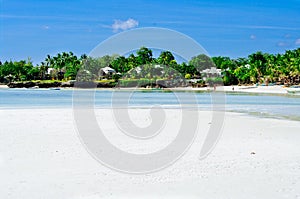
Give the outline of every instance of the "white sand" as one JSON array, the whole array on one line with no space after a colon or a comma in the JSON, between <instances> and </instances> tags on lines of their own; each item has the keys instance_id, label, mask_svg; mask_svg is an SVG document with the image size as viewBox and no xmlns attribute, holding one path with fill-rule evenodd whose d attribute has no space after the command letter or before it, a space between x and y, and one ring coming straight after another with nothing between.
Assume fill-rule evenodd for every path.
<instances>
[{"instance_id":1,"label":"white sand","mask_svg":"<svg viewBox=\"0 0 300 199\"><path fill-rule=\"evenodd\" d=\"M292 88L281 86L254 86L256 85L250 86L238 86L234 85L236 86L222 86L216 87L216 91L220 91L244 93L256 93L275 94L286 94L290 93L288 91L294 92L292 93L294 94L299 94L300 92L300 88ZM212 87L203 87L199 88L185 87L181 87L177 88L171 88L171 90L184 91L214 91L214 88Z\"/></svg>"},{"instance_id":2,"label":"white sand","mask_svg":"<svg viewBox=\"0 0 300 199\"><path fill-rule=\"evenodd\" d=\"M300 88L292 88L281 86L223 86L221 87L216 87L216 91L220 91L246 93L255 93L276 94L288 94L290 90L290 94L295 94L299 95L300 93ZM166 88L175 91L214 91L214 88L210 87L195 88L189 87L180 87L176 88ZM0 89L6 89L9 87L6 85L0 85ZM113 90L116 88L110 89L112 88L97 88L100 90ZM134 90L137 88L120 88L123 90ZM152 89L140 88L138 89L141 90L150 90ZM74 89L72 88L61 88L64 89Z\"/></svg>"},{"instance_id":3,"label":"white sand","mask_svg":"<svg viewBox=\"0 0 300 199\"><path fill-rule=\"evenodd\" d=\"M278 94L287 94L287 88L282 86L225 86L224 89L225 91L238 92L256 93L266 93L271 94L269 93ZM234 88L234 90L231 89Z\"/></svg>"},{"instance_id":4,"label":"white sand","mask_svg":"<svg viewBox=\"0 0 300 199\"><path fill-rule=\"evenodd\" d=\"M6 85L0 85L0 89L5 89L10 88Z\"/></svg>"},{"instance_id":5,"label":"white sand","mask_svg":"<svg viewBox=\"0 0 300 199\"><path fill-rule=\"evenodd\" d=\"M108 198L238 198L290 198L300 198L300 122L257 118L234 113L227 113L222 136L213 152L204 160L198 160L199 154L205 133L209 127L211 113L205 112L200 112L201 120L201 133L185 156L168 168L159 172L145 175L134 175L119 173L103 166L90 156L80 142L74 127L72 111L65 109L36 110L0 110L0 199L7 199L85 199ZM111 114L109 110L98 110L97 115L99 120L105 123L104 127L108 135L117 133L108 125L113 123L107 115ZM167 110L170 132L178 127L177 121L179 116L176 110ZM133 119L139 118L138 123L142 126L148 124L147 116L144 117L145 110L136 110L131 113ZM124 150L132 150L131 146L118 139L124 136L111 136L113 143L122 145ZM139 148L145 147L145 151L154 151L159 143L132 146ZM154 142L160 142L159 138Z\"/></svg>"}]
</instances>

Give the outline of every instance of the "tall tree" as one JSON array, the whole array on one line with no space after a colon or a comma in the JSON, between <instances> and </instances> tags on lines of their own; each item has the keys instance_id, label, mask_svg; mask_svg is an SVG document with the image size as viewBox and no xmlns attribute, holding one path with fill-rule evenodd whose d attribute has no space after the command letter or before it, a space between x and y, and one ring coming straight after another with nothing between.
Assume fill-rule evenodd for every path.
<instances>
[{"instance_id":1,"label":"tall tree","mask_svg":"<svg viewBox=\"0 0 300 199\"><path fill-rule=\"evenodd\" d=\"M161 52L161 53L157 60L158 64L161 64L169 66L171 62L171 61L175 60L175 58L171 52L169 51L165 51Z\"/></svg>"},{"instance_id":2,"label":"tall tree","mask_svg":"<svg viewBox=\"0 0 300 199\"><path fill-rule=\"evenodd\" d=\"M248 56L249 59L249 63L252 68L256 70L258 77L258 82L261 82L263 79L264 75L266 71L267 65L267 58L268 54L264 54L261 52L257 52Z\"/></svg>"},{"instance_id":3,"label":"tall tree","mask_svg":"<svg viewBox=\"0 0 300 199\"><path fill-rule=\"evenodd\" d=\"M141 47L136 53L137 53L137 58L136 56L137 63L138 65L142 65L151 63L153 60L152 50L145 47Z\"/></svg>"},{"instance_id":4,"label":"tall tree","mask_svg":"<svg viewBox=\"0 0 300 199\"><path fill-rule=\"evenodd\" d=\"M200 72L204 70L215 66L215 65L211 58L204 54L200 54L200 55L193 57L192 58L189 62L190 63L188 64L193 66Z\"/></svg>"}]
</instances>

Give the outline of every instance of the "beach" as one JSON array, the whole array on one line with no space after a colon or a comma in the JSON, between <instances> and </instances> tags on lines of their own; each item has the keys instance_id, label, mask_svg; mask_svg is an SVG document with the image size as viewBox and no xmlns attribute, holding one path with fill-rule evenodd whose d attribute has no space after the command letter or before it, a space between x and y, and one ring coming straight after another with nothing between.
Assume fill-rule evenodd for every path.
<instances>
[{"instance_id":1,"label":"beach","mask_svg":"<svg viewBox=\"0 0 300 199\"><path fill-rule=\"evenodd\" d=\"M65 108L57 109L0 109L1 122L0 141L0 199L22 198L29 199L47 198L66 199L125 198L277 198L300 198L300 143L300 123L296 121L254 117L240 113L231 113L226 111L222 134L216 146L206 159L199 159L200 150L211 123L211 111L199 111L199 132L194 142L184 156L170 166L157 172L137 175L121 173L102 165L91 156L81 142L74 122L72 109ZM117 131L112 118L110 109L96 109L95 113L99 124L110 140L117 146L129 152L139 151L149 153L162 148L173 139L179 124L180 115L177 109L166 109L167 120L165 132L152 140L140 142L124 136ZM145 109L132 109L131 116L139 126L149 124L149 115Z\"/></svg>"},{"instance_id":2,"label":"beach","mask_svg":"<svg viewBox=\"0 0 300 199\"><path fill-rule=\"evenodd\" d=\"M181 90L200 91L216 91L223 92L242 93L248 93L267 94L283 94L296 93L300 93L300 88L293 88L282 86L276 85L278 86L258 86L254 85L250 86L242 86L234 85L232 86L218 86L214 89L213 87L191 88L193 87L182 88L178 88L172 89L170 90Z\"/></svg>"},{"instance_id":3,"label":"beach","mask_svg":"<svg viewBox=\"0 0 300 199\"><path fill-rule=\"evenodd\" d=\"M278 85L274 86L258 86L254 85L242 86L235 85L231 86L216 86L216 88L212 87L199 87L201 88L185 87L165 88L165 90L178 91L217 91L222 92L241 93L247 93L268 94L295 94L299 95L300 91L300 87L295 88L282 86ZM113 90L117 89L124 90L158 90L160 89L150 88L141 88L132 87L128 88L96 88L99 90ZM7 89L10 88L6 85L0 85L0 89ZM67 87L63 88L58 88L60 89L71 90L75 89L72 87Z\"/></svg>"},{"instance_id":4,"label":"beach","mask_svg":"<svg viewBox=\"0 0 300 199\"><path fill-rule=\"evenodd\" d=\"M10 88L6 85L4 85L0 84L0 89L5 89Z\"/></svg>"},{"instance_id":5,"label":"beach","mask_svg":"<svg viewBox=\"0 0 300 199\"><path fill-rule=\"evenodd\" d=\"M135 1L16 1L0 0L1 17L0 89L0 199L300 199L300 0L282 1L147 1L143 0Z\"/></svg>"}]
</instances>

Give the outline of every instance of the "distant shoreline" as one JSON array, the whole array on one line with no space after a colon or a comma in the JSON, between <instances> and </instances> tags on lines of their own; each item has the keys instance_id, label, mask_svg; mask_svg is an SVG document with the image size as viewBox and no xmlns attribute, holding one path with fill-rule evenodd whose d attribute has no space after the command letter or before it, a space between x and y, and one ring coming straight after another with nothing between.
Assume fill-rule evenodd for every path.
<instances>
[{"instance_id":1,"label":"distant shoreline","mask_svg":"<svg viewBox=\"0 0 300 199\"><path fill-rule=\"evenodd\" d=\"M199 88L187 87L163 88L135 88L137 87L119 88L116 87L112 88L95 88L98 90L116 90L116 89L124 91L128 90L155 91L199 91L208 92L215 91L220 92L241 93L246 93L267 94L291 94L300 95L300 87L295 88L280 86L254 86L256 85L250 86L239 86L236 85L232 86L219 86L214 89L213 87L203 87ZM16 89L14 88L10 88L6 85L0 85L0 89ZM74 89L74 87L66 87L62 88L58 88L62 90ZM33 88L36 89L46 89L44 88ZM30 89L34 89L32 88L27 88ZM52 89L50 88L45 88L48 89Z\"/></svg>"}]
</instances>

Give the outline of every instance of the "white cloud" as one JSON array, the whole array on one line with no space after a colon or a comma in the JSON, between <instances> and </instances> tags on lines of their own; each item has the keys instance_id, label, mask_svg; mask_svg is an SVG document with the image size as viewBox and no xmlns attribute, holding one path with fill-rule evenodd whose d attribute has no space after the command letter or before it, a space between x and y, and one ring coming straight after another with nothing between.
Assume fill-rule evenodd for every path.
<instances>
[{"instance_id":1,"label":"white cloud","mask_svg":"<svg viewBox=\"0 0 300 199\"><path fill-rule=\"evenodd\" d=\"M256 38L256 35L250 35L250 39L253 40L257 39Z\"/></svg>"},{"instance_id":2,"label":"white cloud","mask_svg":"<svg viewBox=\"0 0 300 199\"><path fill-rule=\"evenodd\" d=\"M295 41L295 45L299 46L298 45L300 46L300 38Z\"/></svg>"},{"instance_id":3,"label":"white cloud","mask_svg":"<svg viewBox=\"0 0 300 199\"><path fill-rule=\"evenodd\" d=\"M277 46L281 47L285 47L290 46L290 44L286 42L280 41L282 42L278 42L277 45Z\"/></svg>"},{"instance_id":4,"label":"white cloud","mask_svg":"<svg viewBox=\"0 0 300 199\"><path fill-rule=\"evenodd\" d=\"M50 27L46 25L42 27L45 31L46 30L50 29Z\"/></svg>"},{"instance_id":5,"label":"white cloud","mask_svg":"<svg viewBox=\"0 0 300 199\"><path fill-rule=\"evenodd\" d=\"M292 27L276 26L263 26L247 25L239 25L235 26L230 26L232 27L239 28L254 29L263 29L278 30L300 30L300 28L298 27Z\"/></svg>"},{"instance_id":6,"label":"white cloud","mask_svg":"<svg viewBox=\"0 0 300 199\"><path fill-rule=\"evenodd\" d=\"M133 19L129 18L127 21L115 20L111 27L112 27L113 31L116 32L120 30L125 30L136 27L138 26L139 22Z\"/></svg>"}]
</instances>

